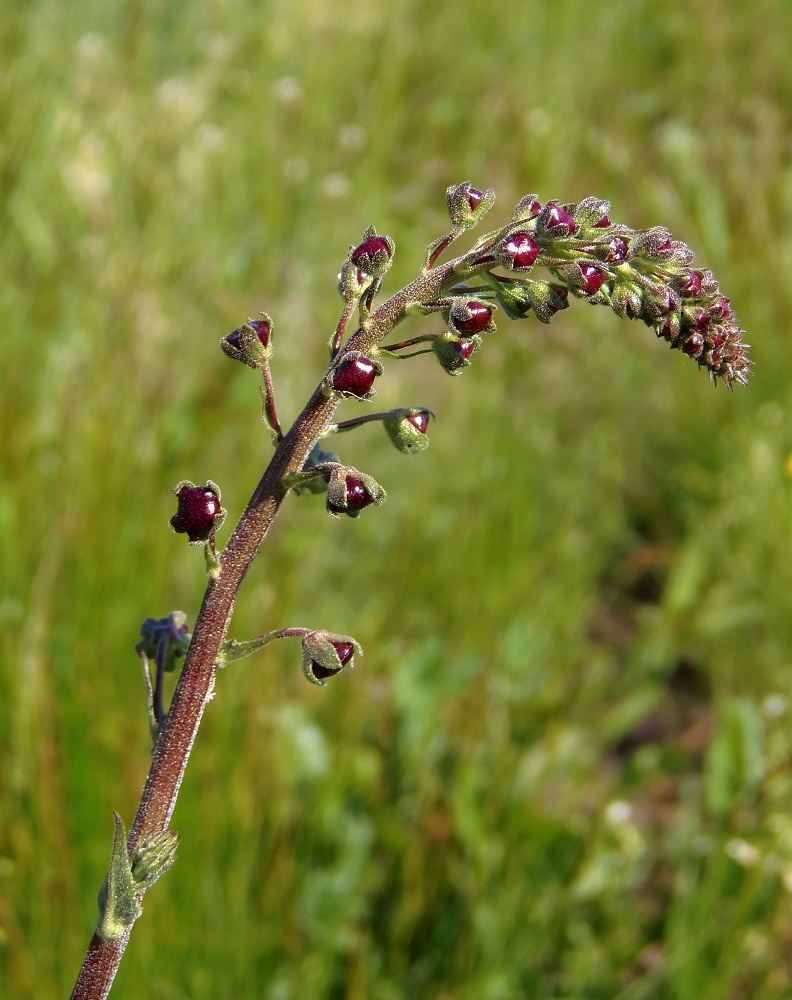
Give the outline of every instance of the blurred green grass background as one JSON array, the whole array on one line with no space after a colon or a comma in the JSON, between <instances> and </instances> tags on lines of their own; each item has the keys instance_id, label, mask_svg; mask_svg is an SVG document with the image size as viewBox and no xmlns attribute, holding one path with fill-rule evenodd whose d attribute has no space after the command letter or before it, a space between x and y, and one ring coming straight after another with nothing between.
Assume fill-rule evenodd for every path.
<instances>
[{"instance_id":1,"label":"blurred green grass background","mask_svg":"<svg viewBox=\"0 0 792 1000\"><path fill-rule=\"evenodd\" d=\"M0 565L0 989L10 998L67 996L96 916L95 896L108 862L114 808L131 821L150 753L140 671L133 649L141 619L182 608L193 620L202 587L201 557L166 529L178 480L218 481L232 519L243 507L269 453L253 375L220 355L218 338L263 308L277 321L275 373L281 419L293 418L320 376L339 309L334 280L346 250L372 222L398 242L390 290L414 276L426 244L445 230L444 188L465 179L497 189L500 220L527 191L571 201L593 193L612 201L612 218L637 226L667 224L716 274L755 346L756 379L731 395L643 328L577 302L549 327L503 322L463 378L449 380L427 359L389 368L377 402L435 408L431 451L406 460L371 426L337 443L344 459L369 471L390 491L386 508L330 523L319 500L289 502L248 579L231 631L239 639L290 623L354 633L367 652L358 669L320 691L306 684L287 642L225 672L204 721L173 820L182 835L179 862L149 896L113 989L117 1000L223 998L729 1000L792 997L792 796L788 693L792 672L789 338L792 207L792 39L787 0L513 4L405 0L354 6L320 0L78 3L31 0L0 13L0 274L3 459Z\"/></svg>"}]
</instances>

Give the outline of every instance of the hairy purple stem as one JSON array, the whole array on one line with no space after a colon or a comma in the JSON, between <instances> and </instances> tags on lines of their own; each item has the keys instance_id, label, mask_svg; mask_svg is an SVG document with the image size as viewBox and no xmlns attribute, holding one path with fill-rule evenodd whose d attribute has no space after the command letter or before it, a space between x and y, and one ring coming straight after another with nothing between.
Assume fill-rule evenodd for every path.
<instances>
[{"instance_id":1,"label":"hairy purple stem","mask_svg":"<svg viewBox=\"0 0 792 1000\"><path fill-rule=\"evenodd\" d=\"M208 582L185 661L155 747L149 771L128 840L127 851L131 855L145 836L167 830L187 763L204 710L214 691L217 656L225 639L239 589L287 493L282 484L284 475L300 470L314 445L328 428L341 395L328 393L321 382L286 436L278 444L272 459L226 545L218 574ZM422 275L380 306L349 339L348 349L366 354L405 317L408 306L436 298L454 282L461 257ZM131 931L130 923L120 937L111 939L94 932L70 1000L102 1000L108 995Z\"/></svg>"}]
</instances>

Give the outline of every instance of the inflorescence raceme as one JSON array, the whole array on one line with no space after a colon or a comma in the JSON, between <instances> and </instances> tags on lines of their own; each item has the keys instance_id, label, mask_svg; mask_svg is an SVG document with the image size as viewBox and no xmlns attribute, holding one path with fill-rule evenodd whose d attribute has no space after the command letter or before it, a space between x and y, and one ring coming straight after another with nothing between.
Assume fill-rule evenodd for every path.
<instances>
[{"instance_id":1,"label":"inflorescence raceme","mask_svg":"<svg viewBox=\"0 0 792 1000\"><path fill-rule=\"evenodd\" d=\"M523 318L531 309L539 320L547 323L556 312L567 307L570 294L594 304L610 306L620 317L641 320L658 335L705 367L714 381L721 379L728 387L746 383L751 370L741 330L728 301L710 270L692 268L693 254L686 244L673 238L662 226L638 231L610 221L608 203L591 196L577 204L541 203L533 193L522 200L514 213L512 224L491 244L494 261L508 276L487 272L498 303L510 319ZM522 276L536 267L543 267L551 274L551 280L533 280Z\"/></svg>"},{"instance_id":2,"label":"inflorescence raceme","mask_svg":"<svg viewBox=\"0 0 792 1000\"><path fill-rule=\"evenodd\" d=\"M591 196L574 205L529 194L518 203L508 224L481 237L471 250L446 264L438 263L450 245L479 223L495 202L493 190L481 191L467 182L448 188L446 199L452 229L428 246L419 277L374 313L373 303L392 264L396 247L392 239L368 228L359 244L350 247L337 280L344 303L343 315L329 341L330 363L320 385L321 396L335 406L345 400L370 401L375 395L374 383L389 359L402 360L423 354L433 355L446 372L456 376L470 366L485 337L495 332L498 309L514 321L532 314L546 324L574 298L609 307L620 317L643 320L657 335L707 369L713 381L721 380L730 388L747 383L751 365L734 312L710 270L693 267L692 250L661 227L638 230L611 221L609 203ZM379 421L390 441L402 452L413 455L428 447L427 429L432 410L415 406L373 413L323 425L302 468L283 477L282 493L324 493L329 514L356 518L364 508L385 502L385 490L372 478L323 448L326 437ZM276 412L270 366L273 350L273 320L264 312L225 336L220 344L227 356L263 373L263 415L277 447L284 440ZM206 550L208 574L219 576L223 556L216 554L214 536L224 517L219 488L210 482L202 488L184 480L176 488L180 506L170 525ZM386 344L394 327L409 315L442 322L442 329ZM234 646L236 650L260 648L261 639Z\"/></svg>"},{"instance_id":3,"label":"inflorescence raceme","mask_svg":"<svg viewBox=\"0 0 792 1000\"><path fill-rule=\"evenodd\" d=\"M72 997L106 997L145 890L172 863L176 839L166 829L204 706L213 695L216 670L281 638L299 638L303 673L317 685L350 667L361 650L354 637L300 626L281 628L242 642L225 638L239 588L278 510L289 494L324 493L327 512L334 518L353 518L386 500L384 487L325 447L327 438L376 421L396 448L409 455L426 450L431 410L419 404L333 421L337 406L366 404L377 394L374 386L388 362L429 354L449 375L461 375L495 329L498 310L514 321L532 315L547 324L576 297L610 307L620 317L639 320L730 388L746 384L751 366L734 312L711 272L694 266L691 250L661 227L638 230L611 221L609 204L593 196L573 205L526 195L506 225L484 235L466 253L441 263L447 250L490 211L496 195L465 183L448 188L446 199L451 229L428 246L417 277L374 310L374 302L391 267L396 249L393 240L370 227L356 246L350 246L337 280L344 306L329 340L329 364L313 394L289 431L284 435L278 418L270 366L274 349L274 323L266 313L239 326L221 340L226 355L261 374L262 415L276 450L223 553L216 547L216 535L226 516L219 487L209 480L204 487L186 479L176 485L177 508L169 526L204 551L209 584L192 633L182 612L144 620L136 650L143 663L154 758L129 840L118 817L109 874L100 896L100 920ZM434 329L395 343L392 330L408 317L424 318ZM184 662L175 696L167 713L164 704L165 678Z\"/></svg>"}]
</instances>

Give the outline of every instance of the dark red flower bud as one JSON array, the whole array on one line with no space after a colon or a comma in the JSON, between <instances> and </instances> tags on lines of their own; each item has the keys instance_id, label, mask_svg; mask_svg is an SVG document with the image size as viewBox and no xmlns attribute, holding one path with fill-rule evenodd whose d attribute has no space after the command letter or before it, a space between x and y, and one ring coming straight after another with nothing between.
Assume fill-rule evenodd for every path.
<instances>
[{"instance_id":1,"label":"dark red flower bud","mask_svg":"<svg viewBox=\"0 0 792 1000\"><path fill-rule=\"evenodd\" d=\"M271 355L273 327L271 318L266 314L262 313L262 318L257 320L251 320L231 332L221 340L220 345L226 355L254 369L260 370L265 367Z\"/></svg>"},{"instance_id":2,"label":"dark red flower bud","mask_svg":"<svg viewBox=\"0 0 792 1000\"><path fill-rule=\"evenodd\" d=\"M271 323L263 319L249 322L245 325L252 328L262 346L266 348L268 346L271 332ZM240 349L240 338L244 327L239 327L226 336L225 341L228 345L235 349Z\"/></svg>"},{"instance_id":3,"label":"dark red flower bud","mask_svg":"<svg viewBox=\"0 0 792 1000\"><path fill-rule=\"evenodd\" d=\"M542 205L535 194L528 194L522 198L517 205L513 214L513 221L518 222L528 221L537 217L542 209Z\"/></svg>"},{"instance_id":4,"label":"dark red flower bud","mask_svg":"<svg viewBox=\"0 0 792 1000\"><path fill-rule=\"evenodd\" d=\"M710 315L715 319L724 319L728 317L731 311L730 306L730 300L724 296L721 295L710 309Z\"/></svg>"},{"instance_id":5,"label":"dark red flower bud","mask_svg":"<svg viewBox=\"0 0 792 1000\"><path fill-rule=\"evenodd\" d=\"M594 223L594 228L605 228L609 227L612 223L607 214L604 214L600 219L600 220Z\"/></svg>"},{"instance_id":6,"label":"dark red flower bud","mask_svg":"<svg viewBox=\"0 0 792 1000\"><path fill-rule=\"evenodd\" d=\"M577 228L572 215L565 209L558 205L551 205L549 209L545 224L546 230L554 230L553 236L564 236L573 234Z\"/></svg>"},{"instance_id":7,"label":"dark red flower bud","mask_svg":"<svg viewBox=\"0 0 792 1000\"><path fill-rule=\"evenodd\" d=\"M694 332L685 340L682 346L682 351L686 354L692 357L698 357L704 348L705 342L704 337L699 332Z\"/></svg>"},{"instance_id":8,"label":"dark red flower bud","mask_svg":"<svg viewBox=\"0 0 792 1000\"><path fill-rule=\"evenodd\" d=\"M473 187L469 187L466 192L466 198L471 211L475 211L484 199L484 192Z\"/></svg>"},{"instance_id":9,"label":"dark red flower bud","mask_svg":"<svg viewBox=\"0 0 792 1000\"><path fill-rule=\"evenodd\" d=\"M371 392L374 380L381 372L381 366L362 355L350 355L345 357L331 375L330 382L333 389L346 395L362 399L367 398Z\"/></svg>"},{"instance_id":10,"label":"dark red flower bud","mask_svg":"<svg viewBox=\"0 0 792 1000\"><path fill-rule=\"evenodd\" d=\"M475 341L471 340L451 340L449 343L450 347L461 357L465 360L468 360L475 349L476 345Z\"/></svg>"},{"instance_id":11,"label":"dark red flower bud","mask_svg":"<svg viewBox=\"0 0 792 1000\"><path fill-rule=\"evenodd\" d=\"M580 290L587 295L592 295L597 292L607 278L606 273L592 264L586 263L579 265L583 278L583 284Z\"/></svg>"},{"instance_id":12,"label":"dark red flower bud","mask_svg":"<svg viewBox=\"0 0 792 1000\"><path fill-rule=\"evenodd\" d=\"M627 259L629 255L629 247L625 240L620 237L615 237L607 243L608 251L607 260L611 263L620 263Z\"/></svg>"},{"instance_id":13,"label":"dark red flower bud","mask_svg":"<svg viewBox=\"0 0 792 1000\"><path fill-rule=\"evenodd\" d=\"M446 204L452 223L456 227L469 228L478 223L483 216L492 206L495 200L495 192L491 189L483 191L472 186L468 180L461 184L448 187L446 193Z\"/></svg>"},{"instance_id":14,"label":"dark red flower bud","mask_svg":"<svg viewBox=\"0 0 792 1000\"><path fill-rule=\"evenodd\" d=\"M357 268L363 275L375 278L381 278L387 271L391 264L396 244L388 237L377 234L373 227L369 227L365 232L361 243L355 247L350 249L348 256L348 263ZM347 294L355 291L351 284ZM348 276L347 281L351 282Z\"/></svg>"},{"instance_id":15,"label":"dark red flower bud","mask_svg":"<svg viewBox=\"0 0 792 1000\"><path fill-rule=\"evenodd\" d=\"M703 276L701 272L696 270L690 270L686 276L680 290L684 296L692 298L698 296L701 290Z\"/></svg>"},{"instance_id":16,"label":"dark red flower bud","mask_svg":"<svg viewBox=\"0 0 792 1000\"><path fill-rule=\"evenodd\" d=\"M429 415L428 411L423 410L409 415L405 419L416 428L419 433L424 434L426 433L428 425Z\"/></svg>"},{"instance_id":17,"label":"dark red flower bud","mask_svg":"<svg viewBox=\"0 0 792 1000\"><path fill-rule=\"evenodd\" d=\"M178 508L176 513L170 520L170 526L177 533L186 533L191 544L207 541L222 521L225 515L221 502L219 492L211 484L201 487L185 482L177 487Z\"/></svg>"},{"instance_id":18,"label":"dark red flower bud","mask_svg":"<svg viewBox=\"0 0 792 1000\"><path fill-rule=\"evenodd\" d=\"M356 477L351 475L346 475L344 482L344 504L337 504L332 502L328 494L327 510L334 514L355 514L376 501L364 483Z\"/></svg>"},{"instance_id":19,"label":"dark red flower bud","mask_svg":"<svg viewBox=\"0 0 792 1000\"><path fill-rule=\"evenodd\" d=\"M399 451L406 454L415 454L426 449L430 443L426 433L430 416L434 416L433 411L423 408L399 408L388 412L383 421L383 426L392 442Z\"/></svg>"},{"instance_id":20,"label":"dark red flower bud","mask_svg":"<svg viewBox=\"0 0 792 1000\"><path fill-rule=\"evenodd\" d=\"M725 344L726 338L723 333L719 332L717 329L709 335L709 339L714 349L719 349Z\"/></svg>"},{"instance_id":21,"label":"dark red flower bud","mask_svg":"<svg viewBox=\"0 0 792 1000\"><path fill-rule=\"evenodd\" d=\"M356 265L360 264L364 257L372 258L378 253L384 251L387 255L389 259L392 255L392 250L387 240L380 236L372 236L365 240L353 250L350 259Z\"/></svg>"},{"instance_id":22,"label":"dark red flower bud","mask_svg":"<svg viewBox=\"0 0 792 1000\"><path fill-rule=\"evenodd\" d=\"M453 326L458 332L471 335L484 332L490 327L492 320L492 309L480 302L474 301L467 301L460 310L452 310ZM454 314L458 311L467 313L467 317Z\"/></svg>"},{"instance_id":23,"label":"dark red flower bud","mask_svg":"<svg viewBox=\"0 0 792 1000\"><path fill-rule=\"evenodd\" d=\"M704 308L696 308L694 309L685 309L684 314L683 325L699 332L705 333L711 322L711 316Z\"/></svg>"},{"instance_id":24,"label":"dark red flower bud","mask_svg":"<svg viewBox=\"0 0 792 1000\"><path fill-rule=\"evenodd\" d=\"M528 233L518 232L508 237L498 248L498 255L503 265L512 270L526 270L532 267L540 253L540 249Z\"/></svg>"},{"instance_id":25,"label":"dark red flower bud","mask_svg":"<svg viewBox=\"0 0 792 1000\"><path fill-rule=\"evenodd\" d=\"M341 668L329 668L321 664L314 659L311 664L313 676L320 681L332 676L340 671L352 658L355 652L355 649L352 643L344 642L331 642L341 662Z\"/></svg>"}]
</instances>

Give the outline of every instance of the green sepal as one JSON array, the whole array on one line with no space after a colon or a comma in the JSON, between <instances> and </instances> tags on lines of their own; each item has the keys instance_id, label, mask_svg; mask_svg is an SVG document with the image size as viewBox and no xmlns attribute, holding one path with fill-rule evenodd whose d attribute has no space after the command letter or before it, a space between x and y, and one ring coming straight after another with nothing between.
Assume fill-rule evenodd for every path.
<instances>
[{"instance_id":1,"label":"green sepal","mask_svg":"<svg viewBox=\"0 0 792 1000\"><path fill-rule=\"evenodd\" d=\"M144 891L151 887L162 875L172 867L175 862L179 839L178 831L172 830L165 830L145 836L138 847L133 853L130 862L130 866L132 877L137 887L137 892Z\"/></svg>"},{"instance_id":2,"label":"green sepal","mask_svg":"<svg viewBox=\"0 0 792 1000\"><path fill-rule=\"evenodd\" d=\"M383 421L383 425L391 441L398 450L405 454L415 454L425 450L429 445L429 438L425 431L421 431L410 418L423 414L435 418L435 412L422 406L417 408L405 408L395 409L389 412Z\"/></svg>"},{"instance_id":3,"label":"green sepal","mask_svg":"<svg viewBox=\"0 0 792 1000\"><path fill-rule=\"evenodd\" d=\"M124 934L126 927L132 924L143 913L137 893L141 890L134 878L126 846L126 832L119 813L113 812L115 826L111 859L108 873L98 895L99 919L97 926L97 934L102 938L108 940L116 940Z\"/></svg>"},{"instance_id":4,"label":"green sepal","mask_svg":"<svg viewBox=\"0 0 792 1000\"><path fill-rule=\"evenodd\" d=\"M520 223L529 222L536 217L541 207L536 193L531 193L526 195L520 200L515 208L512 218L512 223Z\"/></svg>"},{"instance_id":5,"label":"green sepal","mask_svg":"<svg viewBox=\"0 0 792 1000\"><path fill-rule=\"evenodd\" d=\"M318 494L327 492L326 470L318 468L314 469L310 468L300 472L292 472L285 475L282 481L287 491L292 490L299 495L306 492L314 494Z\"/></svg>"},{"instance_id":6,"label":"green sepal","mask_svg":"<svg viewBox=\"0 0 792 1000\"><path fill-rule=\"evenodd\" d=\"M471 181L466 181L459 185L448 186L446 193L446 206L453 226L464 231L477 225L494 204L496 195L493 188L480 192L481 200L477 206L472 207L470 203Z\"/></svg>"},{"instance_id":7,"label":"green sepal","mask_svg":"<svg viewBox=\"0 0 792 1000\"><path fill-rule=\"evenodd\" d=\"M590 196L581 200L577 205L573 213L573 218L578 226L587 228L596 227L598 222L608 215L611 207L609 202L598 198L594 196Z\"/></svg>"},{"instance_id":8,"label":"green sepal","mask_svg":"<svg viewBox=\"0 0 792 1000\"><path fill-rule=\"evenodd\" d=\"M355 264L347 258L337 279L339 293L346 302L356 302L371 284L373 278L364 272Z\"/></svg>"},{"instance_id":9,"label":"green sepal","mask_svg":"<svg viewBox=\"0 0 792 1000\"><path fill-rule=\"evenodd\" d=\"M644 293L639 285L630 281L621 281L615 284L609 296L610 300L609 304L616 314L623 318L634 318L643 314Z\"/></svg>"},{"instance_id":10,"label":"green sepal","mask_svg":"<svg viewBox=\"0 0 792 1000\"><path fill-rule=\"evenodd\" d=\"M304 493L321 494L327 492L327 465L333 463L339 463L339 458L334 452L323 450L321 441L317 441L308 456L301 471L289 473L283 477L282 483L286 491L292 491L299 495Z\"/></svg>"},{"instance_id":11,"label":"green sepal","mask_svg":"<svg viewBox=\"0 0 792 1000\"><path fill-rule=\"evenodd\" d=\"M547 324L555 313L568 307L568 291L566 287L541 279L526 279L522 281L499 285L497 292L498 303L510 319L523 319L532 310L540 322Z\"/></svg>"},{"instance_id":12,"label":"green sepal","mask_svg":"<svg viewBox=\"0 0 792 1000\"><path fill-rule=\"evenodd\" d=\"M234 639L226 640L221 646L216 661L217 668L224 668L227 664L247 657L268 645L283 634L283 630L279 629L253 639L240 642Z\"/></svg>"},{"instance_id":13,"label":"green sepal","mask_svg":"<svg viewBox=\"0 0 792 1000\"><path fill-rule=\"evenodd\" d=\"M470 358L459 352L463 347L472 343L471 355L479 350L482 342L480 336L474 335L459 337L449 331L435 337L432 342L432 350L443 368L449 375L456 376L471 364Z\"/></svg>"}]
</instances>

